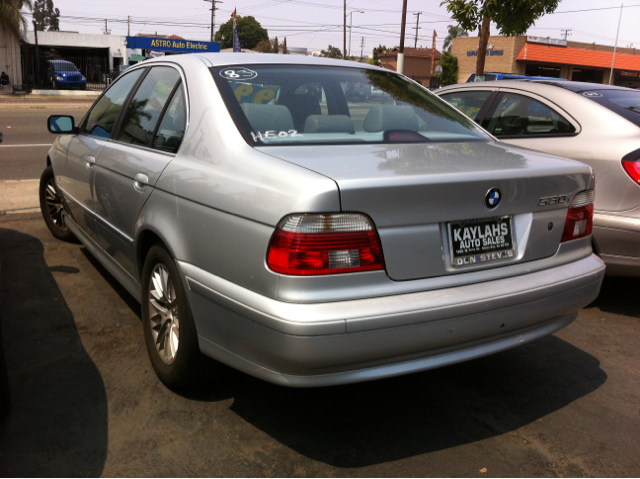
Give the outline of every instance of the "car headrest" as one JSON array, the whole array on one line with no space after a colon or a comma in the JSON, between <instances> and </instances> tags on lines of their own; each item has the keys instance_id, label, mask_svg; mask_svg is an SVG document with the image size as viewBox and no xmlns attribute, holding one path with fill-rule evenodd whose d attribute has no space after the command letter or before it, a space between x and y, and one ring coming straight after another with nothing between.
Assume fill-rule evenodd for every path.
<instances>
[{"instance_id":1,"label":"car headrest","mask_svg":"<svg viewBox=\"0 0 640 479\"><path fill-rule=\"evenodd\" d=\"M345 115L311 115L307 117L304 128L304 133L347 133L354 134L355 132L354 125L352 119Z\"/></svg>"},{"instance_id":2,"label":"car headrest","mask_svg":"<svg viewBox=\"0 0 640 479\"><path fill-rule=\"evenodd\" d=\"M316 96L309 94L292 94L294 95L284 96L278 100L278 104L286 106L290 111L295 125L298 130L303 128L306 118L311 115L321 115L321 109L319 101Z\"/></svg>"},{"instance_id":3,"label":"car headrest","mask_svg":"<svg viewBox=\"0 0 640 479\"><path fill-rule=\"evenodd\" d=\"M411 106L405 105L398 106L394 105L383 105L374 107L370 109L365 119L363 127L366 132L377 132L389 130L403 130L418 131L418 119L414 110Z\"/></svg>"},{"instance_id":4,"label":"car headrest","mask_svg":"<svg viewBox=\"0 0 640 479\"><path fill-rule=\"evenodd\" d=\"M254 131L259 132L264 132L269 130L282 131L286 131L294 129L293 119L287 107L280 105L264 105L252 103L243 103L241 107Z\"/></svg>"}]
</instances>

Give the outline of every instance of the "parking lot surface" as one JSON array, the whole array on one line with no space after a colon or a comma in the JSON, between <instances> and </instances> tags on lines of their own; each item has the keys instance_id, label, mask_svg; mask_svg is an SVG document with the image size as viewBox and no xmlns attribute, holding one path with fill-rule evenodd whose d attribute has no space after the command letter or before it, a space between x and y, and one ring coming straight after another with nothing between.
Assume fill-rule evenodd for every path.
<instances>
[{"instance_id":1,"label":"parking lot surface","mask_svg":"<svg viewBox=\"0 0 640 479\"><path fill-rule=\"evenodd\" d=\"M289 389L270 384L232 370L223 377L193 389L176 392L165 389L152 371L144 345L139 306L81 245L55 241L38 216L0 220L0 316L14 409L0 428L0 476L453 476L636 477L640 475L640 316L638 279L606 278L600 298L581 312L577 321L556 334L512 350L454 366L401 377L353 385L316 389Z\"/></svg>"}]
</instances>

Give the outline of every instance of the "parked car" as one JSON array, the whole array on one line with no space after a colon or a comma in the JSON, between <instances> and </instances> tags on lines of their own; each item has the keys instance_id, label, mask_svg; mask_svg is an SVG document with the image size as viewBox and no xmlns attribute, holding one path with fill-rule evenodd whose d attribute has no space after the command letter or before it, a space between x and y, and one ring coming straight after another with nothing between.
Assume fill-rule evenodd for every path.
<instances>
[{"instance_id":1,"label":"parked car","mask_svg":"<svg viewBox=\"0 0 640 479\"><path fill-rule=\"evenodd\" d=\"M510 144L534 149L587 163L594 169L598 184L595 201L594 234L595 249L607 265L607 273L611 275L640 276L640 92L626 88L581 82L533 81L502 81L449 86L438 91L438 95L468 115L499 139Z\"/></svg>"},{"instance_id":2,"label":"parked car","mask_svg":"<svg viewBox=\"0 0 640 479\"><path fill-rule=\"evenodd\" d=\"M488 72L483 75L481 80L479 76L476 81L476 73L470 74L466 82L469 83L484 81L517 80L539 80L562 81L567 81L564 79L551 77L533 76L522 75L506 73Z\"/></svg>"},{"instance_id":3,"label":"parked car","mask_svg":"<svg viewBox=\"0 0 640 479\"><path fill-rule=\"evenodd\" d=\"M128 69L106 90L76 127L73 117L50 116L49 130L59 135L50 149L40 188L43 217L54 236L63 239L77 238L142 305L142 320L147 349L157 375L171 389L192 383L207 366L201 354L271 382L289 386L324 386L404 374L467 360L520 345L566 326L599 294L605 265L591 250L593 180L590 166L498 143L468 118L420 86L391 70L324 58L217 53L185 55L147 61ZM341 85L350 82L374 85L394 98L394 103L365 105L348 100Z\"/></svg>"},{"instance_id":4,"label":"parked car","mask_svg":"<svg viewBox=\"0 0 640 479\"><path fill-rule=\"evenodd\" d=\"M57 89L73 88L76 89L86 89L87 81L85 77L80 72L73 62L63 60L47 60L47 67L44 72L45 79L49 85Z\"/></svg>"}]
</instances>

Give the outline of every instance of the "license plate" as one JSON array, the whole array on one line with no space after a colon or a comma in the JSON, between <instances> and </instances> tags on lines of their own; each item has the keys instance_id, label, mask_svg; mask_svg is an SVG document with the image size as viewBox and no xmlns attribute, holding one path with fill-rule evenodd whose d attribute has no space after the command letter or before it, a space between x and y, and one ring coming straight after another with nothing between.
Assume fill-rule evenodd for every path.
<instances>
[{"instance_id":1,"label":"license plate","mask_svg":"<svg viewBox=\"0 0 640 479\"><path fill-rule=\"evenodd\" d=\"M516 256L515 246L512 235L512 216L488 218L458 222L448 224L449 243L451 255L451 265L455 267L490 262L512 258Z\"/></svg>"}]
</instances>

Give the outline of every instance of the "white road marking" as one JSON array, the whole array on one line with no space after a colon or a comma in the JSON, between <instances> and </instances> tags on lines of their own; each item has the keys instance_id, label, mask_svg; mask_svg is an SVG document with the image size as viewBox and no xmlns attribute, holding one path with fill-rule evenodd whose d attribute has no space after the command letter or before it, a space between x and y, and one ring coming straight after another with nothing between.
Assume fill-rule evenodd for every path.
<instances>
[{"instance_id":1,"label":"white road marking","mask_svg":"<svg viewBox=\"0 0 640 479\"><path fill-rule=\"evenodd\" d=\"M51 144L21 144L17 145L0 145L0 148L4 148L23 147L49 147L53 145Z\"/></svg>"}]
</instances>

